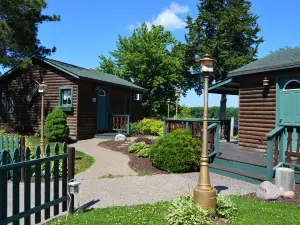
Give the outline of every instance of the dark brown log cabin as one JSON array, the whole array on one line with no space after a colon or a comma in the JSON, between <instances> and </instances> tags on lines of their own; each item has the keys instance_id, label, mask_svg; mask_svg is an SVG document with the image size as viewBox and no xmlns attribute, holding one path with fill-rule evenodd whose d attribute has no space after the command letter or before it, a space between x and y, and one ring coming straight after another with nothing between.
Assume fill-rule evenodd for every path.
<instances>
[{"instance_id":1,"label":"dark brown log cabin","mask_svg":"<svg viewBox=\"0 0 300 225\"><path fill-rule=\"evenodd\" d=\"M120 116L130 115L130 121L137 121L143 117L143 112L141 99L141 95L146 90L116 76L90 70L58 61L45 58L42 59L34 57L32 60L32 68L25 70L13 70L9 71L0 77L1 103L1 122L23 131L33 133L39 129L40 121L41 97L38 92L38 83L44 82L47 86L47 91L45 95L45 117L54 107L59 107L67 114L67 121L70 131L70 137L74 139L83 139L93 137L96 133L107 132L112 132L112 117L116 114Z\"/></svg>"},{"instance_id":2,"label":"dark brown log cabin","mask_svg":"<svg viewBox=\"0 0 300 225\"><path fill-rule=\"evenodd\" d=\"M293 48L291 49L277 51L242 67L229 73L229 78L213 85L209 89L210 93L237 95L239 96L238 140L239 147L243 149L253 149L266 150L266 134L279 125L300 126L300 48Z\"/></svg>"}]
</instances>

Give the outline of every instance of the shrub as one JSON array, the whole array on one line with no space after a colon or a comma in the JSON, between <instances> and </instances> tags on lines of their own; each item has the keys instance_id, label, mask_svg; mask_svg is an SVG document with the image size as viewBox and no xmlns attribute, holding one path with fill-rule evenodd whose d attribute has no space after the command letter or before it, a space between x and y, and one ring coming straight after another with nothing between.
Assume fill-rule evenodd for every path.
<instances>
[{"instance_id":1,"label":"shrub","mask_svg":"<svg viewBox=\"0 0 300 225\"><path fill-rule=\"evenodd\" d=\"M234 203L227 197L221 196L223 195L218 195L217 198L217 208L216 212L218 216L227 219L233 219L235 216L237 212L237 209Z\"/></svg>"},{"instance_id":2,"label":"shrub","mask_svg":"<svg viewBox=\"0 0 300 225\"><path fill-rule=\"evenodd\" d=\"M211 220L209 218L210 212L202 209L201 207L193 203L193 198L191 194L185 196L183 195L178 198L173 199L169 208L167 217L166 217L168 225L193 225L197 224L201 225L202 224L204 225L213 224Z\"/></svg>"},{"instance_id":3,"label":"shrub","mask_svg":"<svg viewBox=\"0 0 300 225\"><path fill-rule=\"evenodd\" d=\"M141 130L142 134L149 135L153 135L162 136L163 132L163 122L159 120L151 119L147 119L147 118L138 122L139 125Z\"/></svg>"},{"instance_id":4,"label":"shrub","mask_svg":"<svg viewBox=\"0 0 300 225\"><path fill-rule=\"evenodd\" d=\"M138 122L134 122L136 123L130 123L130 131L131 135L137 135L142 134L141 129L141 128Z\"/></svg>"},{"instance_id":5,"label":"shrub","mask_svg":"<svg viewBox=\"0 0 300 225\"><path fill-rule=\"evenodd\" d=\"M133 143L129 148L129 152L134 152L136 153L138 157L148 157L149 155L149 151L150 149L148 145L144 142L136 142L138 143Z\"/></svg>"},{"instance_id":6,"label":"shrub","mask_svg":"<svg viewBox=\"0 0 300 225\"><path fill-rule=\"evenodd\" d=\"M51 140L57 140L61 138L65 138L67 137L69 133L69 129L67 125L67 121L65 113L60 109L59 108L55 108L47 115L46 119L45 130L45 137Z\"/></svg>"},{"instance_id":7,"label":"shrub","mask_svg":"<svg viewBox=\"0 0 300 225\"><path fill-rule=\"evenodd\" d=\"M200 163L200 159L201 149L202 145L198 139L193 138L190 132L186 130L176 130L158 139L152 147L150 151L150 158L154 166L162 170L170 172L187 172L196 171L199 167Z\"/></svg>"}]
</instances>

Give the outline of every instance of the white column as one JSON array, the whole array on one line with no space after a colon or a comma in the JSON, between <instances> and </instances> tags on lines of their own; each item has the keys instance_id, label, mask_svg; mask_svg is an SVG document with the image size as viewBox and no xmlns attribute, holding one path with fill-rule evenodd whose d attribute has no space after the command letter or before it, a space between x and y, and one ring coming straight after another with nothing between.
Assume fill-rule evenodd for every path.
<instances>
[{"instance_id":1,"label":"white column","mask_svg":"<svg viewBox=\"0 0 300 225\"><path fill-rule=\"evenodd\" d=\"M230 130L230 136L232 137L234 133L234 117L231 117Z\"/></svg>"}]
</instances>

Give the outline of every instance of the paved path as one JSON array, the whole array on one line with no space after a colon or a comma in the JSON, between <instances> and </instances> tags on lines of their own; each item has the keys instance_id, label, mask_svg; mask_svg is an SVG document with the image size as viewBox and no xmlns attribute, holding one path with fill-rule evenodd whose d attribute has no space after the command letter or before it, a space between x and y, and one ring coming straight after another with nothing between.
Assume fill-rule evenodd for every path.
<instances>
[{"instance_id":1,"label":"paved path","mask_svg":"<svg viewBox=\"0 0 300 225\"><path fill-rule=\"evenodd\" d=\"M196 185L197 181L198 173L177 174L173 174L146 176L138 176L128 165L129 158L124 154L105 149L98 146L100 139L92 139L90 140L80 141L74 145L77 149L95 157L96 161L91 168L84 172L76 175L76 179L80 180L82 183L80 187L80 193L75 197L76 201L75 206L81 206L85 204L90 204L94 207L103 207L117 205L132 205L146 203L153 203L159 201L168 201L175 197L191 192ZM223 194L243 194L255 191L256 185L211 173L211 183ZM113 175L123 175L123 177L113 178L98 178L109 173Z\"/></svg>"}]
</instances>

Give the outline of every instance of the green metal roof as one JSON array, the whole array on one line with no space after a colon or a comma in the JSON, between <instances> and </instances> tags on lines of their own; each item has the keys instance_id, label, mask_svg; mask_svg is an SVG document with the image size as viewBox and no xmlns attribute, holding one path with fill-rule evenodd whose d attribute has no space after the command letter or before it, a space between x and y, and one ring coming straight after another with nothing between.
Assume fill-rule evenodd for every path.
<instances>
[{"instance_id":1,"label":"green metal roof","mask_svg":"<svg viewBox=\"0 0 300 225\"><path fill-rule=\"evenodd\" d=\"M147 91L147 90L130 82L113 75L89 69L84 68L66 63L59 61L51 59L45 58L38 58L47 64L56 68L76 78L80 79L84 79L96 82L102 82L116 85L126 87L130 89L136 90L144 92Z\"/></svg>"},{"instance_id":2,"label":"green metal roof","mask_svg":"<svg viewBox=\"0 0 300 225\"><path fill-rule=\"evenodd\" d=\"M47 58L33 57L34 58L39 60L69 75L78 79L87 80L93 82L97 82L111 84L124 87L130 89L143 92L146 92L147 90L130 82L113 75L101 72L96 71L91 69L88 69L77 66L63 62ZM13 69L11 69L0 77L0 79L3 79L12 73Z\"/></svg>"},{"instance_id":3,"label":"green metal roof","mask_svg":"<svg viewBox=\"0 0 300 225\"><path fill-rule=\"evenodd\" d=\"M229 72L229 77L238 76L252 74L256 73L272 71L276 70L280 70L293 68L300 67L300 47L295 47L297 48L291 48L287 49L279 50L259 59L233 71Z\"/></svg>"},{"instance_id":4,"label":"green metal roof","mask_svg":"<svg viewBox=\"0 0 300 225\"><path fill-rule=\"evenodd\" d=\"M221 94L238 95L239 93L239 83L234 81L233 78L229 78L224 80L223 80L216 83L210 86L209 85L208 92L210 93Z\"/></svg>"}]
</instances>

